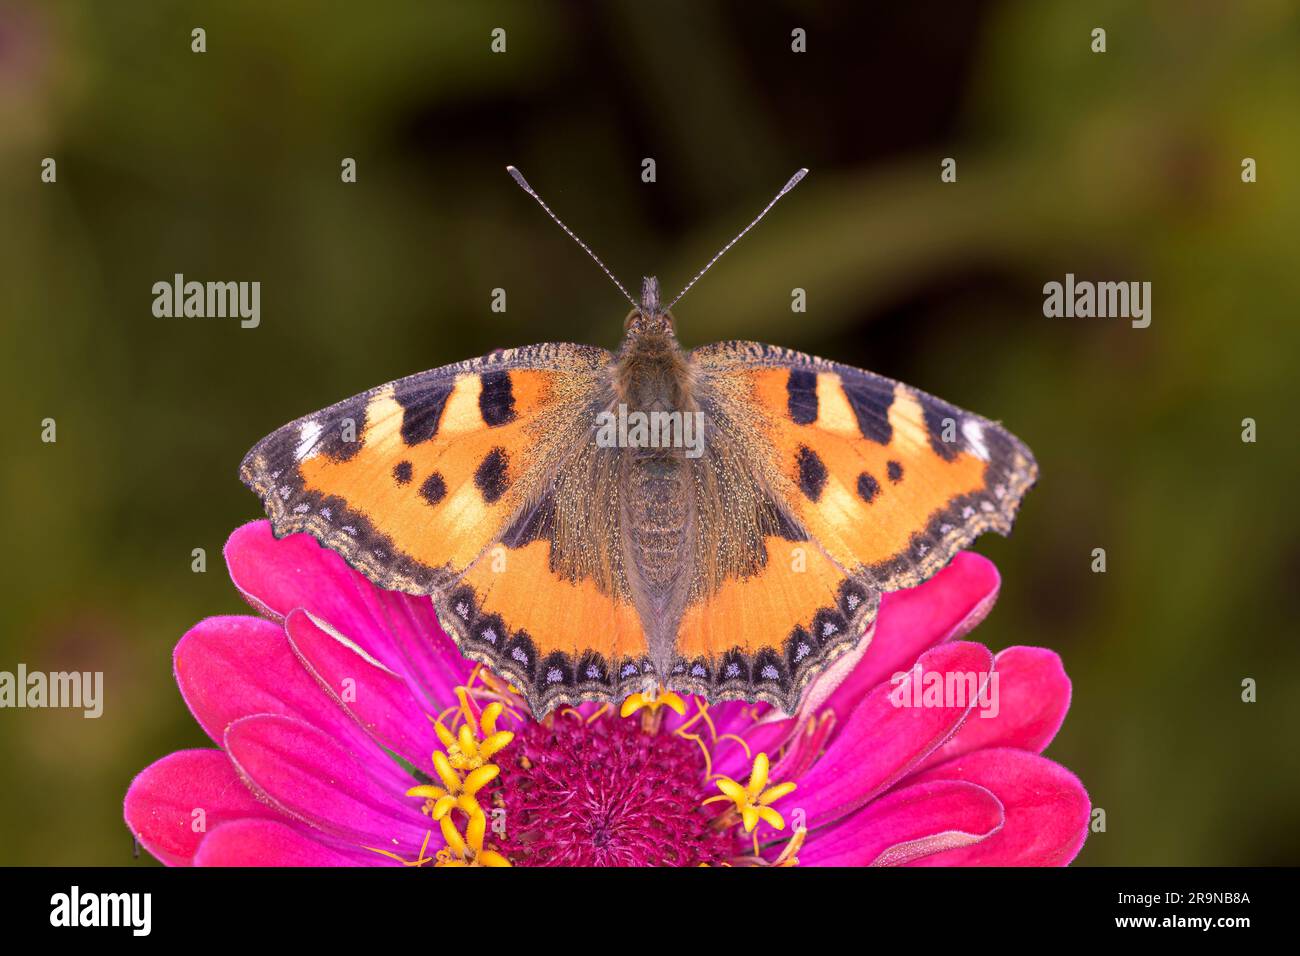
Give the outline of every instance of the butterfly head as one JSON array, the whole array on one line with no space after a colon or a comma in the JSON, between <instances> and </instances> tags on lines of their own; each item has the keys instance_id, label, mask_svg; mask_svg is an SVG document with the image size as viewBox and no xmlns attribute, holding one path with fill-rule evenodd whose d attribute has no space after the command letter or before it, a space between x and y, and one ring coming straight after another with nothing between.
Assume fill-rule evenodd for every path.
<instances>
[{"instance_id":1,"label":"butterfly head","mask_svg":"<svg viewBox=\"0 0 1300 956\"><path fill-rule=\"evenodd\" d=\"M643 277L640 305L630 312L625 322L625 330L631 334L658 334L671 336L675 334L672 316L661 304L659 283L656 277Z\"/></svg>"}]
</instances>

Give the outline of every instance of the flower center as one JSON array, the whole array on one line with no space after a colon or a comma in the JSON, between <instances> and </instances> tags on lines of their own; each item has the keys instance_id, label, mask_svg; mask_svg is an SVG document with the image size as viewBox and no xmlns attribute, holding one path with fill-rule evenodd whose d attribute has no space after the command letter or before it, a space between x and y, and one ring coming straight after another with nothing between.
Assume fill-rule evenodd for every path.
<instances>
[{"instance_id":1,"label":"flower center","mask_svg":"<svg viewBox=\"0 0 1300 956\"><path fill-rule=\"evenodd\" d=\"M527 723L497 758L502 773L487 798L500 811L495 840L502 853L516 865L551 866L690 866L721 863L735 855L733 828L720 829L710 824L714 817L701 803L715 789L706 785L706 766L701 750L693 741L665 732L646 733L641 721L625 719L607 710L584 720L575 709L558 713L550 724Z\"/></svg>"}]
</instances>

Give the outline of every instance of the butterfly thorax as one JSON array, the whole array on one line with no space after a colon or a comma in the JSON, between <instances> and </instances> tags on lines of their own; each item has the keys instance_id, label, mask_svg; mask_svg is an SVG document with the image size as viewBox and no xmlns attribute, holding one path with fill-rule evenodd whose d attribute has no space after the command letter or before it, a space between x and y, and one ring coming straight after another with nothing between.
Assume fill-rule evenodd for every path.
<instances>
[{"instance_id":1,"label":"butterfly thorax","mask_svg":"<svg viewBox=\"0 0 1300 956\"><path fill-rule=\"evenodd\" d=\"M616 396L631 409L646 411L684 411L690 397L690 375L688 359L679 346L670 326L646 329L631 328L626 336L615 366L614 383Z\"/></svg>"}]
</instances>

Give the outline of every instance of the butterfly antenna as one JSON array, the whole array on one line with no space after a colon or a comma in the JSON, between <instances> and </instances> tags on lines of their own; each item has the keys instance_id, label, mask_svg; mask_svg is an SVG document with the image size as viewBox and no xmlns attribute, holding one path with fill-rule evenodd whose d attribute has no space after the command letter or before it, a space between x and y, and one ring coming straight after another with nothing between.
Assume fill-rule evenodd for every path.
<instances>
[{"instance_id":1,"label":"butterfly antenna","mask_svg":"<svg viewBox=\"0 0 1300 956\"><path fill-rule=\"evenodd\" d=\"M805 168L800 168L750 223L718 252L686 285L669 304L665 311L670 310L717 261L727 252L767 214L779 200L794 188L807 174L809 170Z\"/></svg>"},{"instance_id":2,"label":"butterfly antenna","mask_svg":"<svg viewBox=\"0 0 1300 956\"><path fill-rule=\"evenodd\" d=\"M512 177L523 190L536 201L552 220L589 255L632 305L635 310L640 307L623 285L603 262L586 243L581 240L550 208L530 185L519 170L512 165L507 165L507 170Z\"/></svg>"}]
</instances>

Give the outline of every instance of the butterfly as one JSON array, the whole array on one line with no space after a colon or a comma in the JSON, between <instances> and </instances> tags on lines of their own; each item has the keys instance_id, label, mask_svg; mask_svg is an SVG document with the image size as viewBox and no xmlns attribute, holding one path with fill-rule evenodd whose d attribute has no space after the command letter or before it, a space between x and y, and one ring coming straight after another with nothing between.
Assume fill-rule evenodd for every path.
<instances>
[{"instance_id":1,"label":"butterfly","mask_svg":"<svg viewBox=\"0 0 1300 956\"><path fill-rule=\"evenodd\" d=\"M515 180L600 266L632 304L618 352L580 344L549 343L510 349L399 379L289 423L255 444L241 465L241 479L262 498L276 536L307 532L380 587L431 598L440 623L465 655L510 680L539 719L558 705L670 690L720 700L764 701L793 714L811 680L870 637L881 594L918 585L986 530L1009 534L1021 499L1038 477L1032 452L1001 425L880 375L776 346L733 340L686 351L677 343L672 307L711 266L808 172L800 170L752 222L710 261L668 306L661 305L657 279L646 278L638 302L512 167Z\"/></svg>"}]
</instances>

